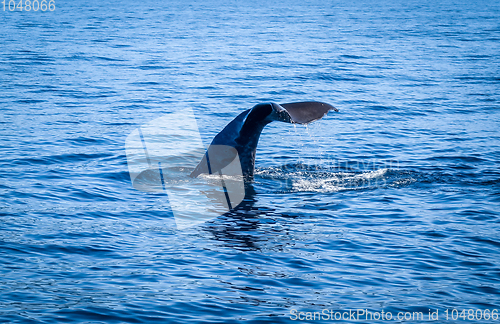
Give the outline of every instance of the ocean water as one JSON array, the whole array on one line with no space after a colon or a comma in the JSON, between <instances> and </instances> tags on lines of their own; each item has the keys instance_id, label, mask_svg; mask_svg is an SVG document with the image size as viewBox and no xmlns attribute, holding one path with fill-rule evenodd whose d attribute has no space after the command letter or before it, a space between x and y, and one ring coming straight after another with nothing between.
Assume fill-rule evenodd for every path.
<instances>
[{"instance_id":1,"label":"ocean water","mask_svg":"<svg viewBox=\"0 0 500 324\"><path fill-rule=\"evenodd\" d=\"M0 10L0 317L0 322L87 323L275 323L298 322L298 312L346 311L360 309L393 314L392 322L420 322L395 318L398 312L424 313L439 311L437 322L479 322L475 316L500 309L500 5L499 1L258 1L56 1L55 12ZM132 189L125 152L125 137L139 126L167 113L193 108L205 145L236 115L258 103L272 101L280 103L308 100L326 101L341 110L307 126L274 123L266 127L259 144L253 190L241 208L186 230L176 230L167 194L143 192ZM472 318L447 318L454 310L475 312Z\"/></svg>"}]
</instances>

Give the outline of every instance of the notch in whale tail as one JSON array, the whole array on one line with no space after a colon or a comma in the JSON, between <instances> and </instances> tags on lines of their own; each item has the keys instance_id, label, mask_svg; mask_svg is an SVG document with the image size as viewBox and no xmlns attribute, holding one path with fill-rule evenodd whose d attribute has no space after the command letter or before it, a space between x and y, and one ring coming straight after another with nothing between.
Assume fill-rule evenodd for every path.
<instances>
[{"instance_id":1,"label":"notch in whale tail","mask_svg":"<svg viewBox=\"0 0 500 324\"><path fill-rule=\"evenodd\" d=\"M259 104L243 112L232 121L218 134L214 138L202 159L195 169L191 174L191 177L196 177L204 173L206 174L221 173L222 168L228 165L238 156L241 164L241 170L246 182L253 179L256 149L260 135L264 127L269 123L273 121L278 121L301 124L307 124L322 118L331 110L338 112L338 109L326 103L311 101L308 102L287 103L285 104L269 103ZM225 146L230 149L220 149Z\"/></svg>"}]
</instances>

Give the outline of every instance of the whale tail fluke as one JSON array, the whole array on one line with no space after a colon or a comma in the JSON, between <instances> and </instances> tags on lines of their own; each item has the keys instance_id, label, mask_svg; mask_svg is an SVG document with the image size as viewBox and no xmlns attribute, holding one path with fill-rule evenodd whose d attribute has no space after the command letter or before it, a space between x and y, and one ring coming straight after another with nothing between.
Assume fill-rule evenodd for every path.
<instances>
[{"instance_id":1,"label":"whale tail fluke","mask_svg":"<svg viewBox=\"0 0 500 324\"><path fill-rule=\"evenodd\" d=\"M300 124L307 124L314 121L318 120L322 118L331 110L338 112L338 109L326 103L320 102L316 102L313 101L309 102L303 102L280 104L280 106L284 108L291 118L292 122Z\"/></svg>"},{"instance_id":2,"label":"whale tail fluke","mask_svg":"<svg viewBox=\"0 0 500 324\"><path fill-rule=\"evenodd\" d=\"M220 172L225 165L231 163L237 156L240 160L242 174L246 180L252 180L254 171L255 155L257 146L260 135L264 127L269 123L273 121L280 121L289 123L306 124L321 119L331 110L338 112L338 109L326 103L311 101L307 102L287 103L283 104L271 103L259 104L245 111L239 115L232 121L218 134L214 138L211 144L203 158L195 169L191 174L191 177L196 177L203 173L213 173ZM236 150L222 149L225 145Z\"/></svg>"}]
</instances>

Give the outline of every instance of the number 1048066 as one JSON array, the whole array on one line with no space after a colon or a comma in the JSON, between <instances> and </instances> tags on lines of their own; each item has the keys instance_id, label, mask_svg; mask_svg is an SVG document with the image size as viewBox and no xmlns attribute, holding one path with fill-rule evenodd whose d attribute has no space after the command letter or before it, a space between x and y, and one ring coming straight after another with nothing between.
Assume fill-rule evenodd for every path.
<instances>
[{"instance_id":1,"label":"number 1048066","mask_svg":"<svg viewBox=\"0 0 500 324\"><path fill-rule=\"evenodd\" d=\"M55 11L56 6L55 5L55 0L17 0L19 1L13 0L2 0L1 4L2 4L3 11L43 11L41 12L50 11Z\"/></svg>"}]
</instances>

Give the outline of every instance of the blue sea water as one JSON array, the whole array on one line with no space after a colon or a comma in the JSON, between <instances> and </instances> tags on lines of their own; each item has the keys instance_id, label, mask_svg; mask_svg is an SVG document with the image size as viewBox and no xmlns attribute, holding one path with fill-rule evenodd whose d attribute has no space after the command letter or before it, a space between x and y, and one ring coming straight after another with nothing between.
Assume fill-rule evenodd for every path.
<instances>
[{"instance_id":1,"label":"blue sea water","mask_svg":"<svg viewBox=\"0 0 500 324\"><path fill-rule=\"evenodd\" d=\"M445 310L500 310L500 3L496 1L259 1L56 1L55 12L0 11L0 322L89 323L277 323L294 322L290 312L344 311L350 309L392 312L394 322L419 322L395 319L397 312L439 312L438 322L446 323ZM305 127L274 122L264 130L257 153L257 171L252 194L242 208L187 230L177 231L166 194L140 192L131 187L125 152L125 137L139 126L166 113L193 108L205 145L236 115L258 103L270 101L281 103L310 100L325 101L341 110Z\"/></svg>"}]
</instances>

